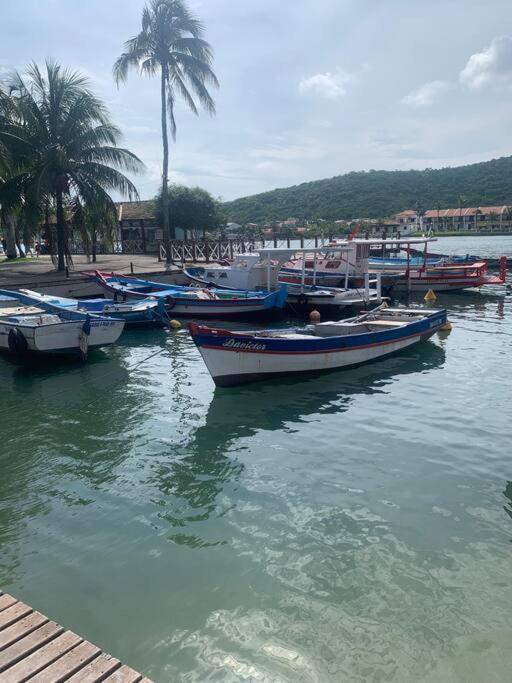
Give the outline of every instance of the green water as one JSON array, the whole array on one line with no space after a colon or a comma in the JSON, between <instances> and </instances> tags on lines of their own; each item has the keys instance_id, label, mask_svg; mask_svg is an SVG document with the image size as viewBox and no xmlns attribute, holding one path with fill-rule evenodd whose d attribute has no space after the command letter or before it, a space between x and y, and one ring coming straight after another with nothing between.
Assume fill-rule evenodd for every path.
<instances>
[{"instance_id":1,"label":"green water","mask_svg":"<svg viewBox=\"0 0 512 683\"><path fill-rule=\"evenodd\" d=\"M470 681L510 681L512 676L512 468L511 461L512 295L497 291L440 295L437 304L448 307L453 331L408 351L373 364L304 381L279 381L217 392L187 332L128 332L116 347L94 354L87 365L53 363L24 368L0 357L0 586L158 681ZM471 248L460 238L459 252L490 252L497 240L480 238ZM512 254L512 239L501 238L506 251Z\"/></svg>"}]
</instances>

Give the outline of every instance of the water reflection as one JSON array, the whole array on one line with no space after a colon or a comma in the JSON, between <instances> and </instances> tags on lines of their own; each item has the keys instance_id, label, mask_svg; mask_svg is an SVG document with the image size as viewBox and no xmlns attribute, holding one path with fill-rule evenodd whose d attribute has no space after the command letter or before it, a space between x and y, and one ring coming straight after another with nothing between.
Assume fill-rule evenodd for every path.
<instances>
[{"instance_id":1,"label":"water reflection","mask_svg":"<svg viewBox=\"0 0 512 683\"><path fill-rule=\"evenodd\" d=\"M389 385L403 375L411 373L423 373L442 366L445 360L445 351L435 343L431 342L404 353L347 371L340 371L307 379L280 380L227 390L216 390L209 405L205 423L192 431L182 443L175 443L154 462L149 483L151 490L158 492L152 501L159 507L158 519L170 527L168 538L176 543L196 547L219 544L218 538L210 537L208 525L201 524L212 518L222 517L229 508L227 487L234 486L244 470L244 463L236 456L241 446L235 442L263 430L280 430L293 423L305 421L313 414L332 414L347 411L357 395L386 392ZM177 394L176 409L184 418L190 415L191 398L177 380L175 386ZM172 362L178 378L181 370L179 353Z\"/></svg>"},{"instance_id":2,"label":"water reflection","mask_svg":"<svg viewBox=\"0 0 512 683\"><path fill-rule=\"evenodd\" d=\"M326 414L346 411L357 395L364 394L373 394L386 391L387 386L404 374L421 373L442 366L445 360L445 350L434 342L427 342L414 349L348 370L338 370L331 373L309 377L281 379L229 389L216 389L208 409L205 425L196 431L195 441L203 443L217 441L219 449L225 449L236 439L249 436L260 430L278 430L291 423L304 421L310 415L320 413Z\"/></svg>"},{"instance_id":3,"label":"water reflection","mask_svg":"<svg viewBox=\"0 0 512 683\"><path fill-rule=\"evenodd\" d=\"M504 510L508 516L512 519L512 481L507 481L506 486L504 491L504 495L509 501L503 506Z\"/></svg>"},{"instance_id":4,"label":"water reflection","mask_svg":"<svg viewBox=\"0 0 512 683\"><path fill-rule=\"evenodd\" d=\"M88 364L56 364L52 362L21 366L0 360L0 382L13 403L2 404L0 418L0 470L2 474L0 490L0 578L4 585L14 580L22 540L33 518L43 519L60 504L66 507L86 506L94 502L91 492L115 480L115 469L123 462L129 452L127 430L138 399L125 390L130 375L119 359L101 354L92 356Z\"/></svg>"}]
</instances>

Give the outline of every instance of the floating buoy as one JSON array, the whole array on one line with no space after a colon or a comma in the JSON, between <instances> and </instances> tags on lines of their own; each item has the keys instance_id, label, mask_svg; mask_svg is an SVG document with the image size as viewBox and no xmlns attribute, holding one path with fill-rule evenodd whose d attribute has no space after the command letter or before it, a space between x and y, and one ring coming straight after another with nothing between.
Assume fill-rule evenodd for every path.
<instances>
[{"instance_id":1,"label":"floating buoy","mask_svg":"<svg viewBox=\"0 0 512 683\"><path fill-rule=\"evenodd\" d=\"M172 320L169 320L169 327L173 329L179 329L183 326L181 324L178 320L174 319L170 319Z\"/></svg>"},{"instance_id":2,"label":"floating buoy","mask_svg":"<svg viewBox=\"0 0 512 683\"><path fill-rule=\"evenodd\" d=\"M320 321L321 317L321 316L319 312L320 311L314 310L310 312L309 317L311 322L313 323L317 323Z\"/></svg>"},{"instance_id":3,"label":"floating buoy","mask_svg":"<svg viewBox=\"0 0 512 683\"><path fill-rule=\"evenodd\" d=\"M436 299L437 298L435 294L432 289L429 289L426 293L424 297L424 301L429 302L434 302Z\"/></svg>"},{"instance_id":4,"label":"floating buoy","mask_svg":"<svg viewBox=\"0 0 512 683\"><path fill-rule=\"evenodd\" d=\"M440 331L449 331L452 329L452 325L450 321L446 321L440 328Z\"/></svg>"}]
</instances>

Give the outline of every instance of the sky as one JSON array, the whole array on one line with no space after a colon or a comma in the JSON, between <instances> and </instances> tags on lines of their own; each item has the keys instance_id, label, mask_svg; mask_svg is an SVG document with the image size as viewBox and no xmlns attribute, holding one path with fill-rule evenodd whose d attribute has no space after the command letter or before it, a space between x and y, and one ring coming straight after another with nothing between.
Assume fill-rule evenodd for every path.
<instances>
[{"instance_id":1,"label":"sky","mask_svg":"<svg viewBox=\"0 0 512 683\"><path fill-rule=\"evenodd\" d=\"M170 180L192 186L198 185L225 200L357 170L431 168L466 164L512 154L512 2L505 0L278 0L190 0L189 4L205 26L205 36L215 51L214 68L221 86L213 93L218 111L214 118L202 111L197 118L180 103L177 108L178 141L171 147ZM142 158L147 171L135 179L141 198L153 198L161 179L161 147L159 81L131 73L127 82L117 88L112 77L112 64L122 51L124 41L138 33L144 0L0 0L0 76L13 68L22 70L31 60L41 64L48 56L88 76L93 90L103 98L124 135L122 144Z\"/></svg>"}]
</instances>

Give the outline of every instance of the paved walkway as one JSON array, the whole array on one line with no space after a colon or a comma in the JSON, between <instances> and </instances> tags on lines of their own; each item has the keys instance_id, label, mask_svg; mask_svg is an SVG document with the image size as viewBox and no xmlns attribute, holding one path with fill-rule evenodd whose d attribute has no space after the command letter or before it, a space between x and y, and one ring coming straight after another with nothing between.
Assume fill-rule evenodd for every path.
<instances>
[{"instance_id":1,"label":"paved walkway","mask_svg":"<svg viewBox=\"0 0 512 683\"><path fill-rule=\"evenodd\" d=\"M167 270L176 271L176 267L167 268L165 262L159 262L156 256L140 255L98 255L96 264L90 263L84 255L73 256L74 268L69 270L70 278L80 278L80 271L101 270L129 273L133 263L133 273L142 273L161 272ZM66 280L66 274L57 272L49 256L42 256L24 261L0 261L0 288L7 288L21 284L39 283L43 281L53 281Z\"/></svg>"}]
</instances>

